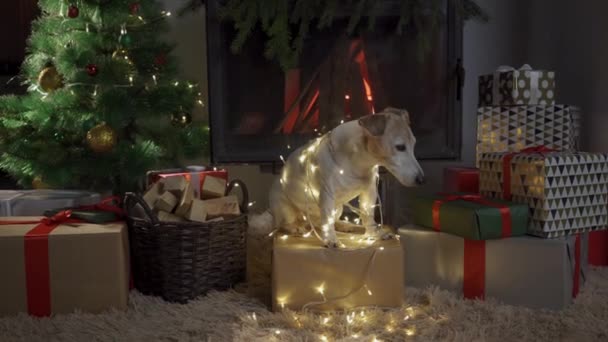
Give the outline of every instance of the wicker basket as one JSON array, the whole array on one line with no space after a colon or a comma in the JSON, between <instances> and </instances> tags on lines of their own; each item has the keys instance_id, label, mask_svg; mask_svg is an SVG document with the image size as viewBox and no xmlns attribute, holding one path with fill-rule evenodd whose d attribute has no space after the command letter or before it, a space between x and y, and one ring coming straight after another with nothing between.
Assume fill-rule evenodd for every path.
<instances>
[{"instance_id":1,"label":"wicker basket","mask_svg":"<svg viewBox=\"0 0 608 342\"><path fill-rule=\"evenodd\" d=\"M224 221L206 223L192 222L161 222L139 195L127 193L125 197L125 205L128 215L127 219L129 230L132 270L135 287L144 294L159 296L170 302L184 303L206 293L212 289L226 289L245 280L247 215L248 191L241 181L232 181L227 188L226 195L237 185L241 188L243 195L241 209L244 214L234 217L224 217ZM133 215L136 206L141 206L147 218L143 219Z\"/></svg>"}]
</instances>

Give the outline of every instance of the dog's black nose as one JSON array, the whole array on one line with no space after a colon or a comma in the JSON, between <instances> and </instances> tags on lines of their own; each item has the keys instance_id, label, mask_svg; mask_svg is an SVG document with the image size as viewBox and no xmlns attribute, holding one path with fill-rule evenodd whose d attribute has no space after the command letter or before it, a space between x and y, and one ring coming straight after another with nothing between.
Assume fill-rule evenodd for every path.
<instances>
[{"instance_id":1,"label":"dog's black nose","mask_svg":"<svg viewBox=\"0 0 608 342\"><path fill-rule=\"evenodd\" d=\"M426 182L425 178L423 174L418 174L415 180L416 184L418 185L422 185L426 183Z\"/></svg>"}]
</instances>

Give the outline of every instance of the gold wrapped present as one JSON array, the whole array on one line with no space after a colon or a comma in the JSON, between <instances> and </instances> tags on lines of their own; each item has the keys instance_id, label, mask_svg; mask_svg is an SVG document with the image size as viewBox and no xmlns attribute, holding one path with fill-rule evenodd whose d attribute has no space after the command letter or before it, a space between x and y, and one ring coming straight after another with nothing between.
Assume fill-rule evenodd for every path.
<instances>
[{"instance_id":1,"label":"gold wrapped present","mask_svg":"<svg viewBox=\"0 0 608 342\"><path fill-rule=\"evenodd\" d=\"M403 252L398 240L377 241L372 245L345 238L341 240L347 247L337 249L327 248L313 236L306 238L279 236L274 241L272 264L272 301L275 312L287 308L294 310L308 309L318 311L349 309L368 306L379 307L400 307L403 301Z\"/></svg>"},{"instance_id":2,"label":"gold wrapped present","mask_svg":"<svg viewBox=\"0 0 608 342\"><path fill-rule=\"evenodd\" d=\"M75 223L58 224L59 220L43 222L40 217L12 217L1 219L0 236L0 272L2 276L0 283L0 315L12 315L21 312L36 316L46 316L71 313L78 310L94 313L101 312L112 308L126 310L129 291L129 254L126 225L122 222L103 224Z\"/></svg>"}]
</instances>

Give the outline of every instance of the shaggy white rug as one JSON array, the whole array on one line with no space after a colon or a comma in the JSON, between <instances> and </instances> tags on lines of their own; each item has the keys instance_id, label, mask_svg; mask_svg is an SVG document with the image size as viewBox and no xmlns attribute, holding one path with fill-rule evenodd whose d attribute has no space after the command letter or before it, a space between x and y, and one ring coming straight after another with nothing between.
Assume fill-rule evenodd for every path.
<instances>
[{"instance_id":1,"label":"shaggy white rug","mask_svg":"<svg viewBox=\"0 0 608 342\"><path fill-rule=\"evenodd\" d=\"M99 315L79 313L46 319L36 319L24 315L0 319L0 341L76 341L80 342L107 341L327 341L492 341L608 341L608 268L590 270L585 287L573 305L560 312L540 311L501 305L493 301L465 301L450 293L436 289L419 290L407 289L405 306L399 310L387 311L370 310L330 315L306 315L291 312L275 314L268 311L260 303L234 291L212 293L205 297L185 305L171 304L133 292L129 310L125 312L114 311Z\"/></svg>"}]
</instances>

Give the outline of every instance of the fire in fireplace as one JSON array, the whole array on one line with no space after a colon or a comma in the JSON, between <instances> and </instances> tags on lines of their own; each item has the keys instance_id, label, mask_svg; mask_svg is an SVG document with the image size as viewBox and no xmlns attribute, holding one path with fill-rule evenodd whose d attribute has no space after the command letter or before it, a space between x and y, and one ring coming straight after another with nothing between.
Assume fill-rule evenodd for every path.
<instances>
[{"instance_id":1,"label":"fire in fireplace","mask_svg":"<svg viewBox=\"0 0 608 342\"><path fill-rule=\"evenodd\" d=\"M406 108L410 112L414 131L419 142L417 151L418 159L458 158L460 150L460 126L461 104L459 96L462 81L459 61L461 57L461 23L449 0L444 0L445 19L437 33L431 37L429 52L420 58L419 43L413 35L396 35L392 30L396 18L390 10L378 17L376 29L351 36L344 34L345 20L337 20L330 29L310 32L297 67L283 72L276 62L264 58L264 36L262 32L253 32L241 52L236 55L229 50L235 32L231 25L220 20L216 1L207 1L207 23L209 90L209 106L212 134L213 161L222 163L239 162L277 162L281 154L288 155L290 150L346 121L377 112L388 106Z\"/></svg>"}]
</instances>

